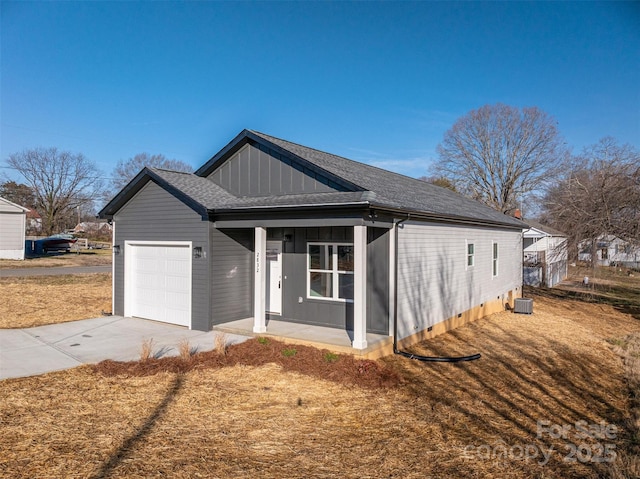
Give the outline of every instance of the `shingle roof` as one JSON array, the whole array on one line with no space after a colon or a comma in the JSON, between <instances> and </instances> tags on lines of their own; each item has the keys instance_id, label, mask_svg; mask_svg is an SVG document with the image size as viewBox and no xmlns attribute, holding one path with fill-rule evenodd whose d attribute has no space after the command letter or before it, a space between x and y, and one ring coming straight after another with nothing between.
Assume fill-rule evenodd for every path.
<instances>
[{"instance_id":1,"label":"shingle roof","mask_svg":"<svg viewBox=\"0 0 640 479\"><path fill-rule=\"evenodd\" d=\"M542 224L534 220L524 219L523 221L531 227L539 230L552 236L561 236L566 237L566 234L558 230L548 226Z\"/></svg>"},{"instance_id":2,"label":"shingle roof","mask_svg":"<svg viewBox=\"0 0 640 479\"><path fill-rule=\"evenodd\" d=\"M257 132L250 131L255 135L284 149L305 160L313 163L323 169L375 193L375 198L371 203L378 206L423 213L441 217L477 220L523 227L527 226L518 220L452 191L429 183L341 157Z\"/></svg>"},{"instance_id":3,"label":"shingle roof","mask_svg":"<svg viewBox=\"0 0 640 479\"><path fill-rule=\"evenodd\" d=\"M366 205L376 195L369 191L313 193L255 197L238 197L208 179L189 173L153 168L148 168L169 187L179 191L194 202L209 210L234 210L261 207L294 206L303 206L338 205L357 204Z\"/></svg>"},{"instance_id":4,"label":"shingle roof","mask_svg":"<svg viewBox=\"0 0 640 479\"><path fill-rule=\"evenodd\" d=\"M179 172L156 168L148 168L157 176L208 210L213 210L231 204L238 202L239 199L231 193L208 179L189 173Z\"/></svg>"},{"instance_id":5,"label":"shingle roof","mask_svg":"<svg viewBox=\"0 0 640 479\"><path fill-rule=\"evenodd\" d=\"M141 188L150 178L168 189L203 215L208 212L283 207L353 205L368 206L436 218L497 224L526 229L526 224L452 191L429 183L297 144L254 131L244 130L240 135L194 174L147 167L109 203L99 214L104 217L112 215ZM217 160L224 161L232 146L248 139L276 148L301 161L325 171L330 175L341 179L363 191L295 194L261 197L238 197L200 174L207 175Z\"/></svg>"}]
</instances>

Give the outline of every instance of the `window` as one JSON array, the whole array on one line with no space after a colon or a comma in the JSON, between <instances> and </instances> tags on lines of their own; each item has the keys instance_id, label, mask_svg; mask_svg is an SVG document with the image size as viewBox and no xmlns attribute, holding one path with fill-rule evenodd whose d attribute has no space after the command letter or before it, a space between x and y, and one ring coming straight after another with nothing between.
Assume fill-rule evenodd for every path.
<instances>
[{"instance_id":1,"label":"window","mask_svg":"<svg viewBox=\"0 0 640 479\"><path fill-rule=\"evenodd\" d=\"M492 276L495 277L498 275L498 243L493 241L492 246Z\"/></svg>"},{"instance_id":2,"label":"window","mask_svg":"<svg viewBox=\"0 0 640 479\"><path fill-rule=\"evenodd\" d=\"M341 301L352 301L354 290L354 267L353 244L329 243L308 243L308 297L315 299L325 299Z\"/></svg>"},{"instance_id":3,"label":"window","mask_svg":"<svg viewBox=\"0 0 640 479\"><path fill-rule=\"evenodd\" d=\"M466 269L470 268L474 266L475 247L474 243L470 242L467 241L466 264Z\"/></svg>"}]
</instances>

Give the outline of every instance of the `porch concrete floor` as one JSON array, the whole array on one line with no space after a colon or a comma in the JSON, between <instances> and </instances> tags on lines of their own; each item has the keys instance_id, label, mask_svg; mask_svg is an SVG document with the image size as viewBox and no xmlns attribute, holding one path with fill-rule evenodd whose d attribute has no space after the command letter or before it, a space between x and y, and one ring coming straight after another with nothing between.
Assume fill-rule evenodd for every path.
<instances>
[{"instance_id":1,"label":"porch concrete floor","mask_svg":"<svg viewBox=\"0 0 640 479\"><path fill-rule=\"evenodd\" d=\"M213 326L215 330L238 334L254 336L271 336L289 343L296 342L334 351L372 359L392 353L393 338L387 335L367 333L367 349L361 350L352 348L352 332L347 330L288 322L271 319L267 320L267 333L253 333L254 318L247 318Z\"/></svg>"}]
</instances>

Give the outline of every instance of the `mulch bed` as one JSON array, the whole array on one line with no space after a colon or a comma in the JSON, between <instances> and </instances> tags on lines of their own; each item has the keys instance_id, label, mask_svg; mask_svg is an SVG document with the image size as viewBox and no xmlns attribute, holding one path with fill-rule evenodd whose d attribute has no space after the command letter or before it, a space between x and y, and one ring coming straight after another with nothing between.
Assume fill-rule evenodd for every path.
<instances>
[{"instance_id":1,"label":"mulch bed","mask_svg":"<svg viewBox=\"0 0 640 479\"><path fill-rule=\"evenodd\" d=\"M341 355L304 345L288 344L269 338L254 338L227 348L225 353L214 351L193 354L187 358L179 357L151 358L139 361L121 362L110 360L103 361L93 366L94 372L107 376L148 376L163 372L182 373L196 369L211 368L220 368L237 365L260 366L274 362L284 370L332 381L340 384L371 388L393 388L403 383L401 376L393 369L376 361L357 359L349 355Z\"/></svg>"}]
</instances>

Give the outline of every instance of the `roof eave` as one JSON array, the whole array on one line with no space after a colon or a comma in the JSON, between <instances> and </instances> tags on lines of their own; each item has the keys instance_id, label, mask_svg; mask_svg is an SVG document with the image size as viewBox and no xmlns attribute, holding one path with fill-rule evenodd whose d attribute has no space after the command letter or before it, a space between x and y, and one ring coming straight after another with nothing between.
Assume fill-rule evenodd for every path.
<instances>
[{"instance_id":1,"label":"roof eave","mask_svg":"<svg viewBox=\"0 0 640 479\"><path fill-rule=\"evenodd\" d=\"M208 212L207 207L198 202L182 191L165 180L148 167L145 167L98 213L98 217L105 219L113 219L113 216L130 200L150 181L154 182L188 206L201 216L206 217Z\"/></svg>"},{"instance_id":2,"label":"roof eave","mask_svg":"<svg viewBox=\"0 0 640 479\"><path fill-rule=\"evenodd\" d=\"M373 203L368 201L361 201L359 202L347 202L315 204L285 205L259 205L245 206L239 205L234 207L210 209L208 214L213 215L219 214L248 213L260 211L275 211L284 212L289 211L312 210L321 211L327 209L373 209L390 214L392 216L451 223L480 226L501 227L522 231L527 226L506 222L502 222L450 215L442 215L419 211L395 208L380 204Z\"/></svg>"},{"instance_id":3,"label":"roof eave","mask_svg":"<svg viewBox=\"0 0 640 479\"><path fill-rule=\"evenodd\" d=\"M528 227L519 220L515 220L522 224L520 225L510 222L502 222L477 218L457 216L455 215L446 215L415 210L396 208L380 204L381 205L372 204L371 207L387 212L393 215L401 215L410 219L430 220L433 221L482 226L493 226L506 227L511 229L522 230Z\"/></svg>"},{"instance_id":4,"label":"roof eave","mask_svg":"<svg viewBox=\"0 0 640 479\"><path fill-rule=\"evenodd\" d=\"M248 211L281 210L285 210L289 209L292 210L304 208L307 209L312 208L316 209L337 208L363 207L365 208L370 206L370 202L364 201L366 202L354 202L328 203L316 204L312 203L293 205L259 205L243 206L241 205L224 208L218 208L209 211L213 213L222 213Z\"/></svg>"},{"instance_id":5,"label":"roof eave","mask_svg":"<svg viewBox=\"0 0 640 479\"><path fill-rule=\"evenodd\" d=\"M194 172L195 175L205 177L211 174L216 168L219 163L226 161L226 159L246 144L250 140L268 147L279 154L294 159L311 170L316 171L332 178L335 183L349 189L359 191L365 191L363 187L342 178L326 170L312 162L295 154L295 153L280 146L257 134L250 130L244 129L221 150L204 164L204 165Z\"/></svg>"},{"instance_id":6,"label":"roof eave","mask_svg":"<svg viewBox=\"0 0 640 479\"><path fill-rule=\"evenodd\" d=\"M10 205L22 210L23 214L24 213L31 211L31 210L27 208L16 203L12 202L4 197L0 197L1 198L2 198L2 201L5 202Z\"/></svg>"}]
</instances>

